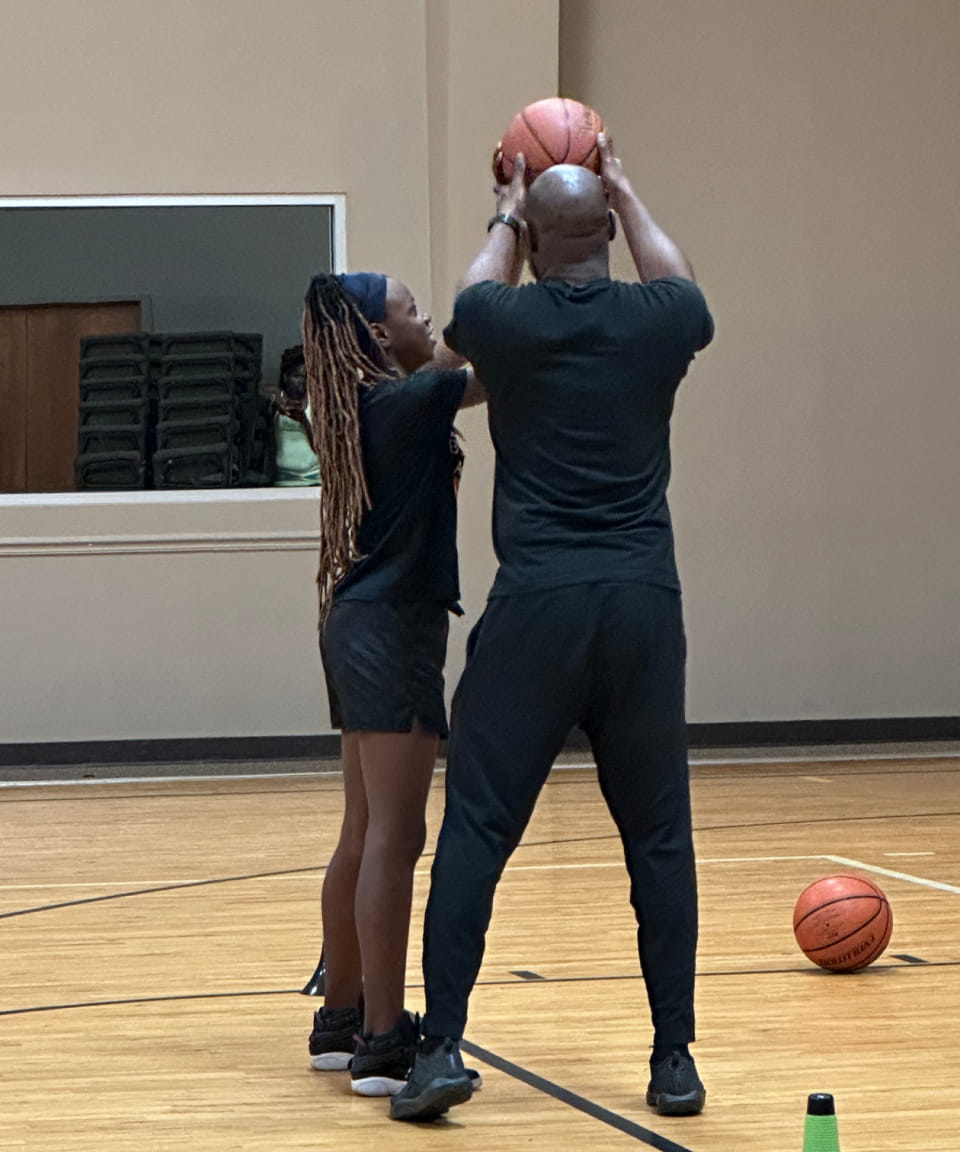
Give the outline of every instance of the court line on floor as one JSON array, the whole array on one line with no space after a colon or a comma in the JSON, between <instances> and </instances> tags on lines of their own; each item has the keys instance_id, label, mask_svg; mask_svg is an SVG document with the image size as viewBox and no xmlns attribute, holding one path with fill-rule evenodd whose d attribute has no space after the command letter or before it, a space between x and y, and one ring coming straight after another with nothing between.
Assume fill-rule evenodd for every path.
<instances>
[{"instance_id":1,"label":"court line on floor","mask_svg":"<svg viewBox=\"0 0 960 1152\"><path fill-rule=\"evenodd\" d=\"M618 1131L662 1152L691 1152L688 1148L662 1136L618 1113L612 1111L470 1041L462 1040L461 1047L465 1053L522 1083Z\"/></svg>"},{"instance_id":2,"label":"court line on floor","mask_svg":"<svg viewBox=\"0 0 960 1152\"><path fill-rule=\"evenodd\" d=\"M219 790L180 791L172 788L163 792L141 792L130 794L89 795L81 798L88 803L94 803L153 800L179 801L209 798L228 800L259 796L295 796L333 794L343 795L342 783L338 780L328 784L318 781L311 786L291 791L267 787L246 789L232 793ZM30 787L52 787L54 782L44 782L32 785L20 784L11 785L0 782L0 804L54 804L75 803L79 800L77 795L33 796L2 796L3 788ZM87 784L107 785L115 782L110 780L91 780L59 783L55 786L69 789L76 785ZM178 782L171 779L143 779L123 782L127 783L162 785ZM217 777L206 780L223 779L235 783L235 778ZM250 777L262 782L264 777Z\"/></svg>"},{"instance_id":3,"label":"court line on floor","mask_svg":"<svg viewBox=\"0 0 960 1152\"><path fill-rule=\"evenodd\" d=\"M308 778L318 776L341 776L341 768L328 768L285 772L221 773L186 775L177 774L144 776L81 778L50 780L0 780L0 789L89 786L97 785L192 782ZM698 758L692 755L690 761L691 767L733 766L742 765L836 764L883 762L900 760L917 761L956 760L957 754L950 752L937 752L895 753L851 753L838 755L829 753L801 754ZM554 764L553 770L580 769L595 770L596 764L592 761ZM445 768L438 765L437 774L443 774Z\"/></svg>"},{"instance_id":4,"label":"court line on floor","mask_svg":"<svg viewBox=\"0 0 960 1152\"><path fill-rule=\"evenodd\" d=\"M510 872L542 871L547 870L579 870L613 868L624 870L625 866L622 860L615 861L563 863L555 863L532 865L507 865L503 874ZM822 854L803 854L797 855L754 856L716 858L712 857L697 857L697 865L732 863L764 863L769 862L823 859ZM418 874L429 874L429 870L417 869Z\"/></svg>"},{"instance_id":5,"label":"court line on floor","mask_svg":"<svg viewBox=\"0 0 960 1152\"><path fill-rule=\"evenodd\" d=\"M287 881L325 872L325 866L305 866L300 868L188 881L150 883L142 880L145 887L9 911L0 912L0 920L36 913L184 889L255 880ZM698 857L698 864L749 863L771 863L783 861L822 860L848 867L854 867L948 892L960 894L960 887L930 880L831 854L788 854L767 856L719 857ZM507 865L505 872L605 869L623 869L622 860L572 863L553 863L537 865ZM113 882L91 882L87 884L13 885L0 886L0 891L35 889L60 890L71 887L108 887ZM430 868L417 868L415 876L429 875ZM544 846L533 844L526 847Z\"/></svg>"},{"instance_id":6,"label":"court line on floor","mask_svg":"<svg viewBox=\"0 0 960 1152\"><path fill-rule=\"evenodd\" d=\"M733 757L690 758L690 767L705 766L718 766L744 764L769 764L840 763L906 760L905 761L949 760L958 758L956 752L940 752L894 753L862 753L832 754L828 752L809 754L793 753L781 756L772 755Z\"/></svg>"},{"instance_id":7,"label":"court line on floor","mask_svg":"<svg viewBox=\"0 0 960 1152\"><path fill-rule=\"evenodd\" d=\"M10 1009L0 1009L0 1016L24 1015L45 1012L104 1007L119 1007L132 1005L213 999L236 998L249 998L263 996L282 996L300 994L300 989L270 989L258 991L244 991L187 993L153 996L119 998L48 1005L39 1005Z\"/></svg>"},{"instance_id":8,"label":"court line on floor","mask_svg":"<svg viewBox=\"0 0 960 1152\"><path fill-rule=\"evenodd\" d=\"M667 1139L620 1115L566 1089L468 1041L463 1041L461 1046L465 1052L517 1080L661 1152L692 1152L688 1148ZM247 992L205 993L95 1001L71 1004L42 1006L5 1010L0 1010L0 1017L74 1008L107 1007L189 1000L269 996L297 994L297 990L284 989ZM517 980L518 985L528 983Z\"/></svg>"},{"instance_id":9,"label":"court line on floor","mask_svg":"<svg viewBox=\"0 0 960 1152\"><path fill-rule=\"evenodd\" d=\"M694 828L695 833L781 827L810 826L823 824L944 818L959 816L960 812L948 811L944 812L926 812L873 814L770 821L754 821L743 823L716 825L699 825ZM110 796L109 800L132 800L141 801L145 799L176 801L206 797L222 798L224 794L217 792L184 794L172 791L160 794L151 793L134 796ZM519 849L556 844L585 842L589 840L608 840L617 838L617 834L613 832L602 836L567 838L521 843ZM23 803L65 803L73 801L74 797L35 797L23 801L11 800L0 800L0 804ZM259 789L235 794L231 799L238 797L246 798L262 794L274 795L277 789ZM332 788L302 789L299 794L333 791ZM109 781L89 781L85 783L112 783ZM89 797L91 802L99 801L101 797ZM570 784L579 783L571 780Z\"/></svg>"},{"instance_id":10,"label":"court line on floor","mask_svg":"<svg viewBox=\"0 0 960 1152\"><path fill-rule=\"evenodd\" d=\"M785 966L762 968L733 968L725 970L696 970L696 980L716 978L776 976L787 974L809 975L815 978L834 978L836 974L805 963L799 962ZM642 972L624 973L605 975L552 976L542 974L537 981L518 980L479 980L475 987L510 987L519 986L536 988L555 983L578 984L598 982L616 982L642 980ZM891 963L877 962L870 966L869 973L903 968L920 971L914 962ZM923 961L922 969L930 969L945 967L960 967L960 960ZM410 984L410 988L423 988L423 984ZM858 977L871 978L864 973L858 972Z\"/></svg>"},{"instance_id":11,"label":"court line on floor","mask_svg":"<svg viewBox=\"0 0 960 1152\"><path fill-rule=\"evenodd\" d=\"M124 892L107 894L4 912L0 912L0 920L29 914L109 901L125 898L190 888L267 878L294 873L310 873L318 871L317 866L310 866L299 869L293 869L244 875L213 878L204 880L168 883Z\"/></svg>"},{"instance_id":12,"label":"court line on floor","mask_svg":"<svg viewBox=\"0 0 960 1152\"><path fill-rule=\"evenodd\" d=\"M213 999L303 995L301 988L219 992L183 993L37 1005L0 1009L0 1017L103 1007L119 1007L144 1004ZM519 978L478 980L474 988L541 988L551 984L577 984L642 981L642 973L637 972L604 975L544 976L535 981ZM794 964L787 967L719 970L697 970L697 980L711 978L777 976L792 973L816 978L835 979L835 975L807 964ZM914 973L928 972L943 967L960 967L960 960L925 961L921 965L911 962L873 964L866 972L858 974L858 979L871 978L870 974L895 969L907 969ZM423 990L423 983L406 983L407 990Z\"/></svg>"},{"instance_id":13,"label":"court line on floor","mask_svg":"<svg viewBox=\"0 0 960 1152\"><path fill-rule=\"evenodd\" d=\"M325 871L324 866L308 866L300 869L200 880L195 879L176 881L158 879L154 880L102 881L19 884L0 884L0 891L53 890L80 888L124 888L131 884L138 886L127 893L106 894L95 899L109 900L124 895L140 895L208 884L257 880L276 882L300 881L313 872L319 874ZM604 861L526 865L507 865L504 872L518 872L551 870L624 869L623 860ZM703 857L697 859L699 864L709 864L821 859L821 854L809 855L787 855L719 858ZM415 869L415 875L428 876L431 872L429 867ZM79 900L44 907L61 907L89 901Z\"/></svg>"},{"instance_id":14,"label":"court line on floor","mask_svg":"<svg viewBox=\"0 0 960 1152\"><path fill-rule=\"evenodd\" d=\"M837 864L847 867L853 867L887 877L954 894L960 894L960 886L950 884L925 878L852 859L831 854L823 856L823 858Z\"/></svg>"},{"instance_id":15,"label":"court line on floor","mask_svg":"<svg viewBox=\"0 0 960 1152\"><path fill-rule=\"evenodd\" d=\"M960 816L960 811L944 811L936 812L876 813L852 816L834 816L798 819L767 821L754 821L742 823L715 825L695 825L694 834L711 832L744 830L748 829L810 827L828 824L842 824L887 821L950 818Z\"/></svg>"},{"instance_id":16,"label":"court line on floor","mask_svg":"<svg viewBox=\"0 0 960 1152\"><path fill-rule=\"evenodd\" d=\"M21 788L84 787L110 785L149 784L191 782L201 782L259 780L283 780L320 777L341 777L341 768L324 770L309 770L279 773L270 772L223 774L180 775L176 774L139 777L91 777L63 779L0 781L0 790Z\"/></svg>"}]
</instances>

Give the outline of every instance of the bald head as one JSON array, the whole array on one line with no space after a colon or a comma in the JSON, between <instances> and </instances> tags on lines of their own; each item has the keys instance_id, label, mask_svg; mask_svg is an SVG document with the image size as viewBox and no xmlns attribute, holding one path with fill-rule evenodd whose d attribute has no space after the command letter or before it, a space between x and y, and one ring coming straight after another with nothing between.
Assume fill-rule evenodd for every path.
<instances>
[{"instance_id":1,"label":"bald head","mask_svg":"<svg viewBox=\"0 0 960 1152\"><path fill-rule=\"evenodd\" d=\"M600 231L606 235L608 224L608 205L600 178L586 167L563 164L548 168L535 179L528 192L526 210L528 220L533 220L541 233L548 232L580 236Z\"/></svg>"},{"instance_id":2,"label":"bald head","mask_svg":"<svg viewBox=\"0 0 960 1152\"><path fill-rule=\"evenodd\" d=\"M608 203L601 179L587 168L571 165L556 165L546 170L533 181L527 194L526 213L530 239L530 262L538 278L557 277L573 280L588 279L607 274L609 243L613 234Z\"/></svg>"}]
</instances>

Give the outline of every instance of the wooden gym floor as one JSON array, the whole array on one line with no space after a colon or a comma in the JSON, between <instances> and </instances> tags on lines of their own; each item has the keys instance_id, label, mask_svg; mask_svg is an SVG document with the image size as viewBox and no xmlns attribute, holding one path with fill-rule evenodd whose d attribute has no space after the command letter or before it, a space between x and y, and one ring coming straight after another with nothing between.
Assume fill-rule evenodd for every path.
<instances>
[{"instance_id":1,"label":"wooden gym floor","mask_svg":"<svg viewBox=\"0 0 960 1152\"><path fill-rule=\"evenodd\" d=\"M257 1149L527 1150L652 1148L673 1152L800 1152L807 1093L835 1094L842 1152L958 1152L960 1137L960 755L935 756L695 763L693 784L701 896L697 1061L708 1090L707 1110L697 1118L660 1119L643 1104L649 1031L620 849L590 768L558 767L501 884L484 965L471 1005L467 1050L486 1081L481 1093L437 1125L409 1126L389 1122L386 1102L352 1097L346 1074L310 1072L305 1040L316 1001L298 993L318 958L321 869L335 841L341 786L336 772L259 775L248 765L249 777L35 784L0 786L0 1149L63 1152ZM819 971L798 952L791 931L792 903L809 880L842 869L868 874L886 890L893 909L894 932L886 954L864 973L842 977ZM409 971L409 1007L420 1011L419 935L429 862L420 867ZM430 803L430 851L442 809L442 775L438 775Z\"/></svg>"}]
</instances>

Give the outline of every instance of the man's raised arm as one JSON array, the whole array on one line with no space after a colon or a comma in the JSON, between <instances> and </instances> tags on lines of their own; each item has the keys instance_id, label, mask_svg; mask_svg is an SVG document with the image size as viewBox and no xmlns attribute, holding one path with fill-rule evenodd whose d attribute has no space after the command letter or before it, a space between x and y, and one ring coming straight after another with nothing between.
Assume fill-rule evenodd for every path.
<instances>
[{"instance_id":1,"label":"man's raised arm","mask_svg":"<svg viewBox=\"0 0 960 1152\"><path fill-rule=\"evenodd\" d=\"M623 170L621 162L615 154L611 138L602 132L598 138L601 161L601 175L611 207L618 215L641 282L645 282L662 277L678 277L694 280L692 267L682 251L656 223L648 210L640 200Z\"/></svg>"},{"instance_id":2,"label":"man's raised arm","mask_svg":"<svg viewBox=\"0 0 960 1152\"><path fill-rule=\"evenodd\" d=\"M483 281L496 281L516 285L519 281L523 266L524 254L525 165L523 155L517 155L514 174L509 185L497 187L496 211L489 224L485 242L470 264L458 288L458 293L466 288ZM441 340L435 349L433 364L438 367L460 367L466 360L451 349ZM477 381L471 368L462 407L468 407L486 400L481 381Z\"/></svg>"}]
</instances>

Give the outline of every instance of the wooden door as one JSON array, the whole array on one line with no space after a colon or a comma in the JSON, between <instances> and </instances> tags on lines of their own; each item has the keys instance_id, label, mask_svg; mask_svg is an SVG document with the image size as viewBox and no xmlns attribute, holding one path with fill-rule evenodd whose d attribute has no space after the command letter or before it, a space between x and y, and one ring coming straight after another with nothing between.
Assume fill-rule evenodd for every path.
<instances>
[{"instance_id":1,"label":"wooden door","mask_svg":"<svg viewBox=\"0 0 960 1152\"><path fill-rule=\"evenodd\" d=\"M141 322L139 301L96 304L55 304L30 307L26 310L27 368L25 424L26 456L26 492L53 492L73 490L76 486L74 474L78 435L79 361L80 340L84 336L139 331Z\"/></svg>"},{"instance_id":2,"label":"wooden door","mask_svg":"<svg viewBox=\"0 0 960 1152\"><path fill-rule=\"evenodd\" d=\"M80 341L82 336L138 331L141 326L141 309L138 300L93 304L55 304L0 308L0 492L52 492L73 490L78 427Z\"/></svg>"},{"instance_id":3,"label":"wooden door","mask_svg":"<svg viewBox=\"0 0 960 1152\"><path fill-rule=\"evenodd\" d=\"M27 341L26 308L0 308L0 492L23 492L26 488L26 415Z\"/></svg>"}]
</instances>

